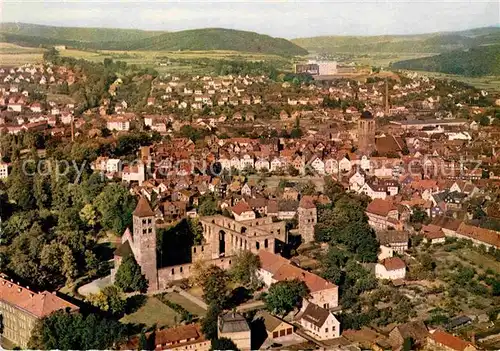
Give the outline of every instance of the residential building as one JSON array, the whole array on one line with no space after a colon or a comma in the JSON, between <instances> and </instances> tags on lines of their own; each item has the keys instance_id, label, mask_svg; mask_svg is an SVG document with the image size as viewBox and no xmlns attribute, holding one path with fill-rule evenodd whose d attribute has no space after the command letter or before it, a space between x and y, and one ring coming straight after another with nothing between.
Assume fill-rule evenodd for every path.
<instances>
[{"instance_id":1,"label":"residential building","mask_svg":"<svg viewBox=\"0 0 500 351\"><path fill-rule=\"evenodd\" d=\"M294 334L294 326L291 324L270 314L268 311L263 310L257 312L255 316L254 321L261 320L264 324L267 335L267 340L271 343L279 343L282 337Z\"/></svg>"},{"instance_id":2,"label":"residential building","mask_svg":"<svg viewBox=\"0 0 500 351\"><path fill-rule=\"evenodd\" d=\"M2 336L10 342L26 350L33 328L38 320L45 317L58 310L64 310L72 312L79 310L79 307L59 297L53 292L44 291L38 293L25 287L15 283L5 275L0 273L0 314L2 318L3 331Z\"/></svg>"},{"instance_id":3,"label":"residential building","mask_svg":"<svg viewBox=\"0 0 500 351\"><path fill-rule=\"evenodd\" d=\"M111 117L107 119L106 124L107 129L108 129L112 131L129 131L130 129L130 121L128 118L122 117Z\"/></svg>"},{"instance_id":4,"label":"residential building","mask_svg":"<svg viewBox=\"0 0 500 351\"><path fill-rule=\"evenodd\" d=\"M231 211L236 221L241 221L252 220L256 218L255 212L251 208L246 201L241 201L231 208Z\"/></svg>"},{"instance_id":5,"label":"residential building","mask_svg":"<svg viewBox=\"0 0 500 351\"><path fill-rule=\"evenodd\" d=\"M8 164L1 161L0 162L0 179L4 179L8 177L8 169L9 165Z\"/></svg>"},{"instance_id":6,"label":"residential building","mask_svg":"<svg viewBox=\"0 0 500 351\"><path fill-rule=\"evenodd\" d=\"M386 230L390 228L394 228L395 229L400 227L399 218L399 213L397 208L391 201L387 200L379 199L375 199L367 206L366 213L368 217L368 222L374 229L379 230Z\"/></svg>"},{"instance_id":7,"label":"residential building","mask_svg":"<svg viewBox=\"0 0 500 351\"><path fill-rule=\"evenodd\" d=\"M290 261L281 256L264 250L259 250L259 256L261 263L261 267L257 273L266 286L270 286L274 282L297 279L304 282L309 289L310 293L308 301L326 309L332 309L338 307L338 286L329 282L315 274L311 273L291 264Z\"/></svg>"},{"instance_id":8,"label":"residential building","mask_svg":"<svg viewBox=\"0 0 500 351\"><path fill-rule=\"evenodd\" d=\"M389 341L393 349L402 349L405 339L409 338L413 339L415 349L418 349L424 345L427 340L429 333L425 325L422 321L415 321L401 324L393 328L389 334Z\"/></svg>"},{"instance_id":9,"label":"residential building","mask_svg":"<svg viewBox=\"0 0 500 351\"><path fill-rule=\"evenodd\" d=\"M202 351L206 351L210 350L211 344L210 340L207 340L201 331L201 326L198 324L189 324L161 330L153 332L146 333L146 338L148 339L154 336L154 341L151 343L155 345L155 351L164 350L171 350L186 351L191 350ZM139 348L139 337L134 337L125 344L120 347L121 350L134 350Z\"/></svg>"},{"instance_id":10,"label":"residential building","mask_svg":"<svg viewBox=\"0 0 500 351\"><path fill-rule=\"evenodd\" d=\"M398 257L391 257L384 259L381 263L377 263L375 267L375 274L376 278L381 279L396 280L400 279L404 279L406 275L406 266L403 260Z\"/></svg>"},{"instance_id":11,"label":"residential building","mask_svg":"<svg viewBox=\"0 0 500 351\"><path fill-rule=\"evenodd\" d=\"M307 303L307 305L297 317L297 319L306 332L314 338L318 340L327 340L337 338L340 336L340 323L333 314L333 313L312 303Z\"/></svg>"},{"instance_id":12,"label":"residential building","mask_svg":"<svg viewBox=\"0 0 500 351\"><path fill-rule=\"evenodd\" d=\"M241 315L237 313L233 312L222 313L218 318L218 338L226 338L231 339L239 350L251 350L251 333L250 328L245 318Z\"/></svg>"},{"instance_id":13,"label":"residential building","mask_svg":"<svg viewBox=\"0 0 500 351\"><path fill-rule=\"evenodd\" d=\"M440 351L474 351L478 349L471 343L441 330L436 330L427 337L428 344L433 350Z\"/></svg>"}]
</instances>

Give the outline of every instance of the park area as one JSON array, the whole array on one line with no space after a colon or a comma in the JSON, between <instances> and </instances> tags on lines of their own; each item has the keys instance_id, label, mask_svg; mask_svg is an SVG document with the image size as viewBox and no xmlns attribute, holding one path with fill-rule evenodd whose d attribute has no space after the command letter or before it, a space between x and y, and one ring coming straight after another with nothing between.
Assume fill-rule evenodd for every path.
<instances>
[{"instance_id":1,"label":"park area","mask_svg":"<svg viewBox=\"0 0 500 351\"><path fill-rule=\"evenodd\" d=\"M193 302L189 300L188 299L177 292L171 292L164 295L163 298L175 304L179 305L190 313L195 316L202 317L206 314L206 310L200 306Z\"/></svg>"},{"instance_id":2,"label":"park area","mask_svg":"<svg viewBox=\"0 0 500 351\"><path fill-rule=\"evenodd\" d=\"M137 310L132 313L125 315L120 321L123 323L129 323L137 325L144 325L147 327L151 327L155 325L158 327L171 327L181 322L181 315L155 297L147 297L145 301L141 301Z\"/></svg>"}]
</instances>

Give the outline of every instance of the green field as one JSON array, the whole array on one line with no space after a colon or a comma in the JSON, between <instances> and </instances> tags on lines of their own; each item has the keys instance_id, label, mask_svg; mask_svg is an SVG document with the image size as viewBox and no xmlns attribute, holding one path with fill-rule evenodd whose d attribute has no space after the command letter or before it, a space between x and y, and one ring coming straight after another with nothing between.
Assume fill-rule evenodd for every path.
<instances>
[{"instance_id":1,"label":"green field","mask_svg":"<svg viewBox=\"0 0 500 351\"><path fill-rule=\"evenodd\" d=\"M449 79L463 82L471 85L479 89L483 89L489 91L493 91L500 92L500 76L469 77L456 75L447 74L436 72L418 71L414 71L422 75L425 75L433 78L444 79Z\"/></svg>"},{"instance_id":2,"label":"green field","mask_svg":"<svg viewBox=\"0 0 500 351\"><path fill-rule=\"evenodd\" d=\"M109 50L89 51L75 50L72 49L59 51L62 56L71 57L78 59L84 59L95 62L101 62L106 58L123 61L129 64L134 64L139 66L153 68L162 74L173 73L208 74L207 69L195 61L200 59L223 60L260 61L269 61L276 62L280 65L289 65L291 68L291 63L279 56L273 55L254 53L244 53L240 52L223 50L203 51L123 51ZM175 62L178 60L183 60L180 62Z\"/></svg>"},{"instance_id":3,"label":"green field","mask_svg":"<svg viewBox=\"0 0 500 351\"><path fill-rule=\"evenodd\" d=\"M165 295L164 298L183 307L185 309L192 314L198 316L203 316L206 314L206 310L194 303L189 300L178 293L176 292L172 292Z\"/></svg>"},{"instance_id":4,"label":"green field","mask_svg":"<svg viewBox=\"0 0 500 351\"><path fill-rule=\"evenodd\" d=\"M34 63L38 63L42 61L43 49L37 48L28 48L8 43L0 43L0 65L5 66L16 66L21 65L27 63L33 64Z\"/></svg>"},{"instance_id":5,"label":"green field","mask_svg":"<svg viewBox=\"0 0 500 351\"><path fill-rule=\"evenodd\" d=\"M156 324L159 327L168 326L172 326L180 322L181 318L178 313L167 306L158 299L154 297L148 297L144 305L142 306L136 311L123 317L120 321L123 323L142 324L150 327Z\"/></svg>"}]
</instances>

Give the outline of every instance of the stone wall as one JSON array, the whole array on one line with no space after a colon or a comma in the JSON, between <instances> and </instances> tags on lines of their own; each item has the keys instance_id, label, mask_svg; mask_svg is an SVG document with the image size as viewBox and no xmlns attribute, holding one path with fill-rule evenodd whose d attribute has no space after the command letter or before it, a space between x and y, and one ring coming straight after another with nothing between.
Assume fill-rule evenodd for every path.
<instances>
[{"instance_id":1,"label":"stone wall","mask_svg":"<svg viewBox=\"0 0 500 351\"><path fill-rule=\"evenodd\" d=\"M190 278L192 274L193 263L187 263L180 265L165 267L158 270L158 274L159 290L165 290L171 282ZM223 257L221 258L213 259L205 261L206 265L215 265L225 270L229 269L233 262L232 257Z\"/></svg>"}]
</instances>

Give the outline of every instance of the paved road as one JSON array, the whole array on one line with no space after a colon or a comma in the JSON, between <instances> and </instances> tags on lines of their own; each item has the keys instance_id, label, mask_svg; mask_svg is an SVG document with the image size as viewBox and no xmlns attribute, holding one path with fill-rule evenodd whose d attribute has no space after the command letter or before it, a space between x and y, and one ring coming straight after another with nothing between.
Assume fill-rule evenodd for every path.
<instances>
[{"instance_id":1,"label":"paved road","mask_svg":"<svg viewBox=\"0 0 500 351\"><path fill-rule=\"evenodd\" d=\"M107 286L111 285L111 277L109 274L108 276L95 280L89 283L78 288L78 293L84 296L88 296L89 294L93 294L97 293L103 288Z\"/></svg>"}]
</instances>

